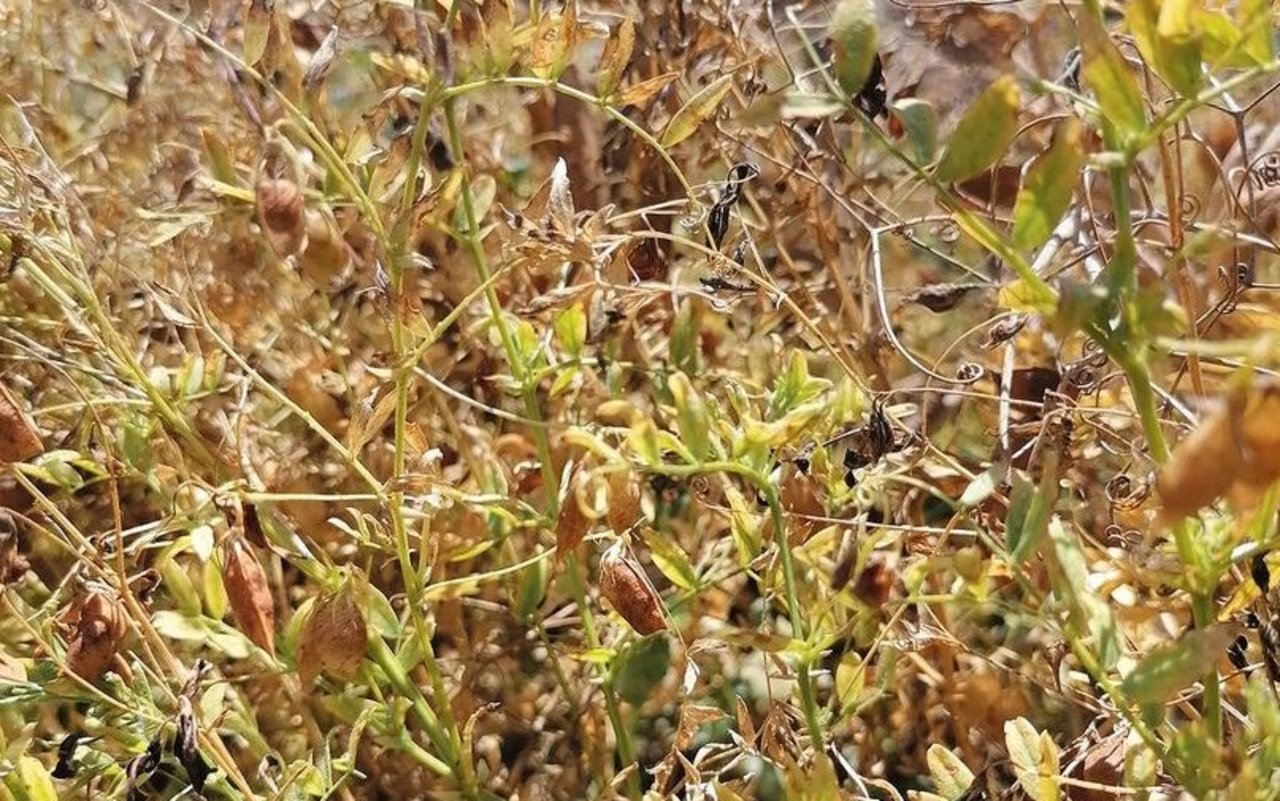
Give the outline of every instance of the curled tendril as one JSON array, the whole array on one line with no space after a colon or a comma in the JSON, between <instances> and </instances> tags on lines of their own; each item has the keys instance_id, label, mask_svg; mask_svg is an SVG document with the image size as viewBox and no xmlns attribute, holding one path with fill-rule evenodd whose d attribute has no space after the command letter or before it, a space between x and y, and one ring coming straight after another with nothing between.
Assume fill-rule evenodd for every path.
<instances>
[{"instance_id":1,"label":"curled tendril","mask_svg":"<svg viewBox=\"0 0 1280 801\"><path fill-rule=\"evenodd\" d=\"M1237 308L1240 296L1253 285L1255 277L1253 267L1245 262L1235 264L1234 275L1225 267L1220 267L1218 271L1218 278L1224 289L1225 294L1219 304L1220 313L1224 315L1233 313Z\"/></svg>"},{"instance_id":2,"label":"curled tendril","mask_svg":"<svg viewBox=\"0 0 1280 801\"><path fill-rule=\"evenodd\" d=\"M708 477L704 474L699 474L692 477L688 483L688 487L692 495L701 503L705 505L710 505L712 500L712 486Z\"/></svg>"},{"instance_id":3,"label":"curled tendril","mask_svg":"<svg viewBox=\"0 0 1280 801\"><path fill-rule=\"evenodd\" d=\"M963 362L957 368L955 382L964 385L970 385L975 383L983 377L985 373L985 369L981 365L974 362Z\"/></svg>"},{"instance_id":4,"label":"curled tendril","mask_svg":"<svg viewBox=\"0 0 1280 801\"><path fill-rule=\"evenodd\" d=\"M1280 185L1280 151L1271 151L1262 155L1254 161L1253 165L1249 171L1249 177L1259 189Z\"/></svg>"},{"instance_id":5,"label":"curled tendril","mask_svg":"<svg viewBox=\"0 0 1280 801\"><path fill-rule=\"evenodd\" d=\"M1107 526L1104 532L1104 538L1107 545L1111 547L1126 547L1141 540L1141 535L1136 529L1125 529L1114 523Z\"/></svg>"},{"instance_id":6,"label":"curled tendril","mask_svg":"<svg viewBox=\"0 0 1280 801\"><path fill-rule=\"evenodd\" d=\"M1184 224L1190 222L1199 216L1203 206L1202 202L1199 197L1193 194L1187 193L1182 196L1180 204L1180 218Z\"/></svg>"},{"instance_id":7,"label":"curled tendril","mask_svg":"<svg viewBox=\"0 0 1280 801\"><path fill-rule=\"evenodd\" d=\"M701 206L692 207L688 213L679 217L677 221L678 225L686 230L694 230L698 228L706 217L707 210Z\"/></svg>"},{"instance_id":8,"label":"curled tendril","mask_svg":"<svg viewBox=\"0 0 1280 801\"><path fill-rule=\"evenodd\" d=\"M1109 481L1105 488L1106 497L1115 509L1128 510L1138 508L1147 497L1149 493L1149 487L1144 483L1134 484L1133 479L1126 474L1120 474Z\"/></svg>"},{"instance_id":9,"label":"curled tendril","mask_svg":"<svg viewBox=\"0 0 1280 801\"><path fill-rule=\"evenodd\" d=\"M953 244L960 239L960 228L951 220L940 223L932 228L931 233L941 242L948 244Z\"/></svg>"}]
</instances>

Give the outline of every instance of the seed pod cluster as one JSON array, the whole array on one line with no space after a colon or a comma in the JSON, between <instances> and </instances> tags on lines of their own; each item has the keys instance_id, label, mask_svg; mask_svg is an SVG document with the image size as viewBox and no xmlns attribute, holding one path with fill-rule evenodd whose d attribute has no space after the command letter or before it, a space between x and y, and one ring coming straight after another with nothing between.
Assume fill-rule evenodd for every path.
<instances>
[{"instance_id":1,"label":"seed pod cluster","mask_svg":"<svg viewBox=\"0 0 1280 801\"><path fill-rule=\"evenodd\" d=\"M256 556L240 542L240 538L236 536L230 540L223 552L222 577L228 601L238 628L251 642L274 656L274 604L265 574Z\"/></svg>"},{"instance_id":2,"label":"seed pod cluster","mask_svg":"<svg viewBox=\"0 0 1280 801\"><path fill-rule=\"evenodd\" d=\"M367 636L367 625L356 601L352 587L348 584L337 592L318 600L304 626L299 641L297 653L297 666L303 686L308 688L316 677L322 673L343 681L355 678L366 652Z\"/></svg>"},{"instance_id":3,"label":"seed pod cluster","mask_svg":"<svg viewBox=\"0 0 1280 801\"><path fill-rule=\"evenodd\" d=\"M117 653L127 633L127 615L119 601L104 592L90 591L86 597L72 606L63 620L72 631L67 657L68 668L84 679L91 682L100 676Z\"/></svg>"},{"instance_id":4,"label":"seed pod cluster","mask_svg":"<svg viewBox=\"0 0 1280 801\"><path fill-rule=\"evenodd\" d=\"M666 628L661 599L638 565L624 554L620 545L608 550L601 558L599 584L600 591L618 613L641 635L648 635Z\"/></svg>"}]
</instances>

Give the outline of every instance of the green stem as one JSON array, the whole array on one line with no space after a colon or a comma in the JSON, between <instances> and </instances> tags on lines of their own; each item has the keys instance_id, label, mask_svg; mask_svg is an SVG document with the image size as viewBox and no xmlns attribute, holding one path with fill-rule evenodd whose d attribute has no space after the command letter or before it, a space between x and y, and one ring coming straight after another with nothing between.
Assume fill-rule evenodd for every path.
<instances>
[{"instance_id":1,"label":"green stem","mask_svg":"<svg viewBox=\"0 0 1280 801\"><path fill-rule=\"evenodd\" d=\"M585 584L576 555L571 553L565 559L565 581L578 607L583 623L584 638L589 649L598 649L601 644L591 608L587 602ZM636 759L630 731L623 717L620 703L613 687L612 677L606 672L602 674L602 689L605 700L607 713L617 741L618 753L624 765L631 765ZM627 795L633 801L640 801L641 789L637 775L632 775L627 782Z\"/></svg>"},{"instance_id":2,"label":"green stem","mask_svg":"<svg viewBox=\"0 0 1280 801\"><path fill-rule=\"evenodd\" d=\"M407 699L410 703L410 709L439 753L443 755L449 763L456 763L457 756L453 749L452 740L442 728L439 720L416 685L411 681L395 654L391 651L381 636L374 633L369 638L369 654L373 661L380 666L397 694ZM439 759L435 760L443 767L443 775L456 775L455 768Z\"/></svg>"}]
</instances>

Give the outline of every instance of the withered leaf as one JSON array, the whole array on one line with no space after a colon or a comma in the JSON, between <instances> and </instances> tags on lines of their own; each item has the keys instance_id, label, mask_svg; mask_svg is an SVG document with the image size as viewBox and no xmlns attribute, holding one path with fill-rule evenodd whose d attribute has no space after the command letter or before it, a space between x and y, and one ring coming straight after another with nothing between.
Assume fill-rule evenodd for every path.
<instances>
[{"instance_id":1,"label":"withered leaf","mask_svg":"<svg viewBox=\"0 0 1280 801\"><path fill-rule=\"evenodd\" d=\"M679 73L673 71L656 76L632 85L617 93L613 98L615 105L619 108L630 106L644 107L659 93L678 77Z\"/></svg>"}]
</instances>

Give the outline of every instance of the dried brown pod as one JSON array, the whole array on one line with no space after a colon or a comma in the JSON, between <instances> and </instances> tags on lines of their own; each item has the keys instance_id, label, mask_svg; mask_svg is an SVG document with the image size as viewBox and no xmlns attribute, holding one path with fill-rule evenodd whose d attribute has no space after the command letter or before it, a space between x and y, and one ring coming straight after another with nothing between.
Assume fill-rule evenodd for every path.
<instances>
[{"instance_id":1,"label":"dried brown pod","mask_svg":"<svg viewBox=\"0 0 1280 801\"><path fill-rule=\"evenodd\" d=\"M874 608L879 608L887 602L895 579L887 555L882 552L873 552L854 582L851 592L863 603Z\"/></svg>"},{"instance_id":2,"label":"dried brown pod","mask_svg":"<svg viewBox=\"0 0 1280 801\"><path fill-rule=\"evenodd\" d=\"M269 546L256 506L251 503L242 503L243 528L246 539L253 545L260 548L268 548Z\"/></svg>"},{"instance_id":3,"label":"dried brown pod","mask_svg":"<svg viewBox=\"0 0 1280 801\"><path fill-rule=\"evenodd\" d=\"M127 615L119 601L104 592L90 591L86 597L72 606L63 620L73 630L67 656L68 668L87 681L94 681L100 676L117 653L127 633Z\"/></svg>"},{"instance_id":4,"label":"dried brown pod","mask_svg":"<svg viewBox=\"0 0 1280 801\"><path fill-rule=\"evenodd\" d=\"M335 223L328 214L318 211L306 211L306 245L298 261L298 267L304 277L311 283L322 289L328 286L332 279L347 267L350 262L350 251Z\"/></svg>"},{"instance_id":5,"label":"dried brown pod","mask_svg":"<svg viewBox=\"0 0 1280 801\"><path fill-rule=\"evenodd\" d=\"M608 507L607 520L611 529L616 532L624 531L632 525L640 514L640 504L641 498L639 489L630 471L611 472L608 483Z\"/></svg>"},{"instance_id":6,"label":"dried brown pod","mask_svg":"<svg viewBox=\"0 0 1280 801\"><path fill-rule=\"evenodd\" d=\"M601 558L600 566L599 587L601 592L619 614L641 635L648 635L664 629L665 625L662 601L638 564L626 556L620 543L609 549Z\"/></svg>"},{"instance_id":7,"label":"dried brown pod","mask_svg":"<svg viewBox=\"0 0 1280 801\"><path fill-rule=\"evenodd\" d=\"M0 463L21 462L43 453L44 449L38 430L6 386L0 383Z\"/></svg>"},{"instance_id":8,"label":"dried brown pod","mask_svg":"<svg viewBox=\"0 0 1280 801\"><path fill-rule=\"evenodd\" d=\"M20 580L30 568L29 560L19 550L18 526L17 519L10 510L0 508L0 587Z\"/></svg>"},{"instance_id":9,"label":"dried brown pod","mask_svg":"<svg viewBox=\"0 0 1280 801\"><path fill-rule=\"evenodd\" d=\"M591 521L583 512L577 499L573 480L569 484L569 490L561 504L556 524L556 556L557 560L574 551L582 541L591 525Z\"/></svg>"},{"instance_id":10,"label":"dried brown pod","mask_svg":"<svg viewBox=\"0 0 1280 801\"><path fill-rule=\"evenodd\" d=\"M233 616L238 627L253 643L274 656L274 604L265 574L256 556L240 542L237 535L229 543L223 553L222 577Z\"/></svg>"},{"instance_id":11,"label":"dried brown pod","mask_svg":"<svg viewBox=\"0 0 1280 801\"><path fill-rule=\"evenodd\" d=\"M795 545L807 540L818 525L818 521L826 516L826 508L821 496L819 481L813 476L800 473L793 464L785 468L786 474L781 483L779 491L779 501L790 517L792 531L790 535L791 540Z\"/></svg>"},{"instance_id":12,"label":"dried brown pod","mask_svg":"<svg viewBox=\"0 0 1280 801\"><path fill-rule=\"evenodd\" d=\"M847 528L843 531L841 543L838 549L830 580L830 588L837 592L843 589L848 583L852 577L852 572L856 562L857 553L856 538L852 529Z\"/></svg>"},{"instance_id":13,"label":"dried brown pod","mask_svg":"<svg viewBox=\"0 0 1280 801\"><path fill-rule=\"evenodd\" d=\"M258 220L274 253L281 259L299 253L303 247L307 230L302 193L295 182L282 178L262 178L256 184L255 191Z\"/></svg>"},{"instance_id":14,"label":"dried brown pod","mask_svg":"<svg viewBox=\"0 0 1280 801\"><path fill-rule=\"evenodd\" d=\"M349 680L355 677L366 652L367 638L367 625L356 601L352 587L348 583L340 590L317 601L304 625L299 641L297 653L297 666L303 686L308 687L321 672L339 680Z\"/></svg>"}]
</instances>

